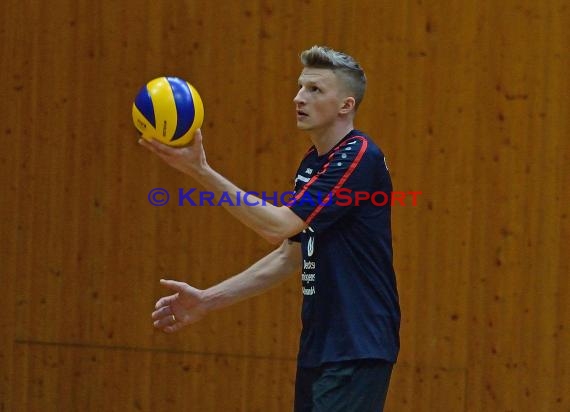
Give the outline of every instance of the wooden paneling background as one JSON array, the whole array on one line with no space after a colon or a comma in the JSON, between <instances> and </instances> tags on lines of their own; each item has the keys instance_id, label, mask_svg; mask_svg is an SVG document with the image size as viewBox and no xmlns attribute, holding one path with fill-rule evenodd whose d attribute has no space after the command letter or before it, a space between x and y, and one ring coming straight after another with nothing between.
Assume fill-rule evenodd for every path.
<instances>
[{"instance_id":1,"label":"wooden paneling background","mask_svg":"<svg viewBox=\"0 0 570 412\"><path fill-rule=\"evenodd\" d=\"M570 173L570 5L565 0L395 1L290 0L286 1L30 1L4 0L0 4L1 212L0 411L291 411L301 295L297 277L263 296L219 312L175 336L154 332L149 317L156 299L164 293L157 281L163 276L181 279L203 288L232 275L272 249L219 207L151 206L146 198L150 188L163 187L171 192L196 187L194 182L165 165L137 145L130 114L132 99L141 85L159 75L179 75L194 83L205 101L206 119L203 129L210 164L245 189L261 191L287 190L309 139L295 129L293 98L299 71L298 52L314 44L327 44L355 55L367 70L370 85L356 124L375 138L387 154L396 190L422 190L418 206L394 208L394 252L403 312L402 349L389 394L387 411L570 411L570 238L568 180Z\"/></svg>"}]
</instances>

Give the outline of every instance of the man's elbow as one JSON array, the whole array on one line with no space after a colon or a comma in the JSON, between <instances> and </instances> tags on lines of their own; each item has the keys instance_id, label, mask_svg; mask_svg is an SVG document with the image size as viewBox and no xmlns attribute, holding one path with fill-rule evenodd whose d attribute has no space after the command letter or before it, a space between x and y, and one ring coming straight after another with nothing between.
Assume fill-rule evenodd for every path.
<instances>
[{"instance_id":1,"label":"man's elbow","mask_svg":"<svg viewBox=\"0 0 570 412\"><path fill-rule=\"evenodd\" d=\"M265 230L260 234L270 243L276 245L280 244L285 240L299 233L306 228L305 222L286 207L282 206L279 210L280 216L278 224L275 224Z\"/></svg>"},{"instance_id":2,"label":"man's elbow","mask_svg":"<svg viewBox=\"0 0 570 412\"><path fill-rule=\"evenodd\" d=\"M280 245L284 241L295 234L296 233L290 234L289 232L285 231L265 231L267 232L261 234L263 238L269 242L271 244L276 245Z\"/></svg>"},{"instance_id":3,"label":"man's elbow","mask_svg":"<svg viewBox=\"0 0 570 412\"><path fill-rule=\"evenodd\" d=\"M282 243L286 238L280 236L270 235L263 235L264 239L268 241L270 244L274 245L278 245Z\"/></svg>"}]
</instances>

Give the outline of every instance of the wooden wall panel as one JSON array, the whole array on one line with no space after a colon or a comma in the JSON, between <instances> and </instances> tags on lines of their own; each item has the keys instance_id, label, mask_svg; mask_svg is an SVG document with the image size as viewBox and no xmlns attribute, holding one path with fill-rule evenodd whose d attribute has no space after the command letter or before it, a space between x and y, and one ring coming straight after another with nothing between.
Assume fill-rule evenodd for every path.
<instances>
[{"instance_id":1,"label":"wooden wall panel","mask_svg":"<svg viewBox=\"0 0 570 412\"><path fill-rule=\"evenodd\" d=\"M282 391L283 381L290 387L294 381L295 365L294 359L255 358L228 356L217 354L190 354L179 351L158 351L80 346L29 344L24 343L15 345L16 365L13 394L16 410L104 410L109 412L120 411L193 410L232 411L288 411L292 402L292 391ZM239 384L245 381L247 385Z\"/></svg>"},{"instance_id":2,"label":"wooden wall panel","mask_svg":"<svg viewBox=\"0 0 570 412\"><path fill-rule=\"evenodd\" d=\"M398 365L398 372L394 374L391 383L392 390L385 407L386 411L422 411L429 412L439 409L449 411L460 411L467 410L465 406L467 389L466 384L466 370L440 367L412 365L401 361Z\"/></svg>"},{"instance_id":3,"label":"wooden wall panel","mask_svg":"<svg viewBox=\"0 0 570 412\"><path fill-rule=\"evenodd\" d=\"M403 310L402 349L386 409L400 411L566 411L570 409L569 305L568 256L570 240L568 177L570 173L569 78L570 10L563 0L508 0L503 2L339 1L152 2L3 1L0 7L1 110L0 203L0 281L4 294L0 323L0 410L160 410L171 407L205 410L277 411L290 409L299 329L300 286L296 277L265 295L221 311L174 337L154 332L149 317L156 299L166 292L157 283L162 276L183 279L204 288L240 271L272 249L218 206L177 206L176 191L202 188L138 147L130 116L132 98L145 82L160 75L178 75L193 82L206 102L205 145L210 163L244 189L270 192L288 190L298 161L310 143L295 129L293 103L299 71L298 52L313 44L328 44L354 54L367 70L369 88L356 125L371 134L386 152L396 190L422 191L418 205L393 208L395 259ZM174 198L164 207L151 207L146 195L154 187L165 187Z\"/></svg>"}]
</instances>

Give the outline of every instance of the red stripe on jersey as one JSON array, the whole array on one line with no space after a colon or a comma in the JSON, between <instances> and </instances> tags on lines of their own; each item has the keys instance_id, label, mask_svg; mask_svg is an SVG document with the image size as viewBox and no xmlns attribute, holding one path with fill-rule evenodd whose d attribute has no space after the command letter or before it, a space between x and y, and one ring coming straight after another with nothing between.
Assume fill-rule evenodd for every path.
<instances>
[{"instance_id":1,"label":"red stripe on jersey","mask_svg":"<svg viewBox=\"0 0 570 412\"><path fill-rule=\"evenodd\" d=\"M332 158L346 143L346 142L339 146L329 155L327 163L318 171L316 175L315 175L305 184L300 192L294 197L294 201L298 201L303 195L306 191L318 178L322 174L326 171L329 165ZM307 157L313 150L309 150L305 157Z\"/></svg>"},{"instance_id":2,"label":"red stripe on jersey","mask_svg":"<svg viewBox=\"0 0 570 412\"><path fill-rule=\"evenodd\" d=\"M332 190L325 196L321 202L305 221L305 223L309 224L328 202L331 196L334 196L350 176L358 165L367 147L367 140L361 136L355 136L353 137L362 140L362 145L357 155L351 164L347 169L344 174L339 180ZM343 147L347 145L350 142L348 141L339 146L329 157L328 161L319 172L309 180L300 193L295 196L294 200L298 201L312 184L318 179L318 177L326 171L334 155Z\"/></svg>"}]
</instances>

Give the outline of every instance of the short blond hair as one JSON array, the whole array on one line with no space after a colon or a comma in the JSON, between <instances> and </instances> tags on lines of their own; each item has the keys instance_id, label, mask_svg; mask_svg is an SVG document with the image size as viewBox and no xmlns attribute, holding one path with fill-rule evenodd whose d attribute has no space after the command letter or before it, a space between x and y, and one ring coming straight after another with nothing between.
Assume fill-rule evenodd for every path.
<instances>
[{"instance_id":1,"label":"short blond hair","mask_svg":"<svg viewBox=\"0 0 570 412\"><path fill-rule=\"evenodd\" d=\"M323 68L332 70L338 77L349 92L353 94L355 99L355 111L363 99L366 88L366 77L364 71L357 61L352 57L344 53L332 49L328 47L315 45L309 49L302 52L300 58L303 65L308 68Z\"/></svg>"}]
</instances>

